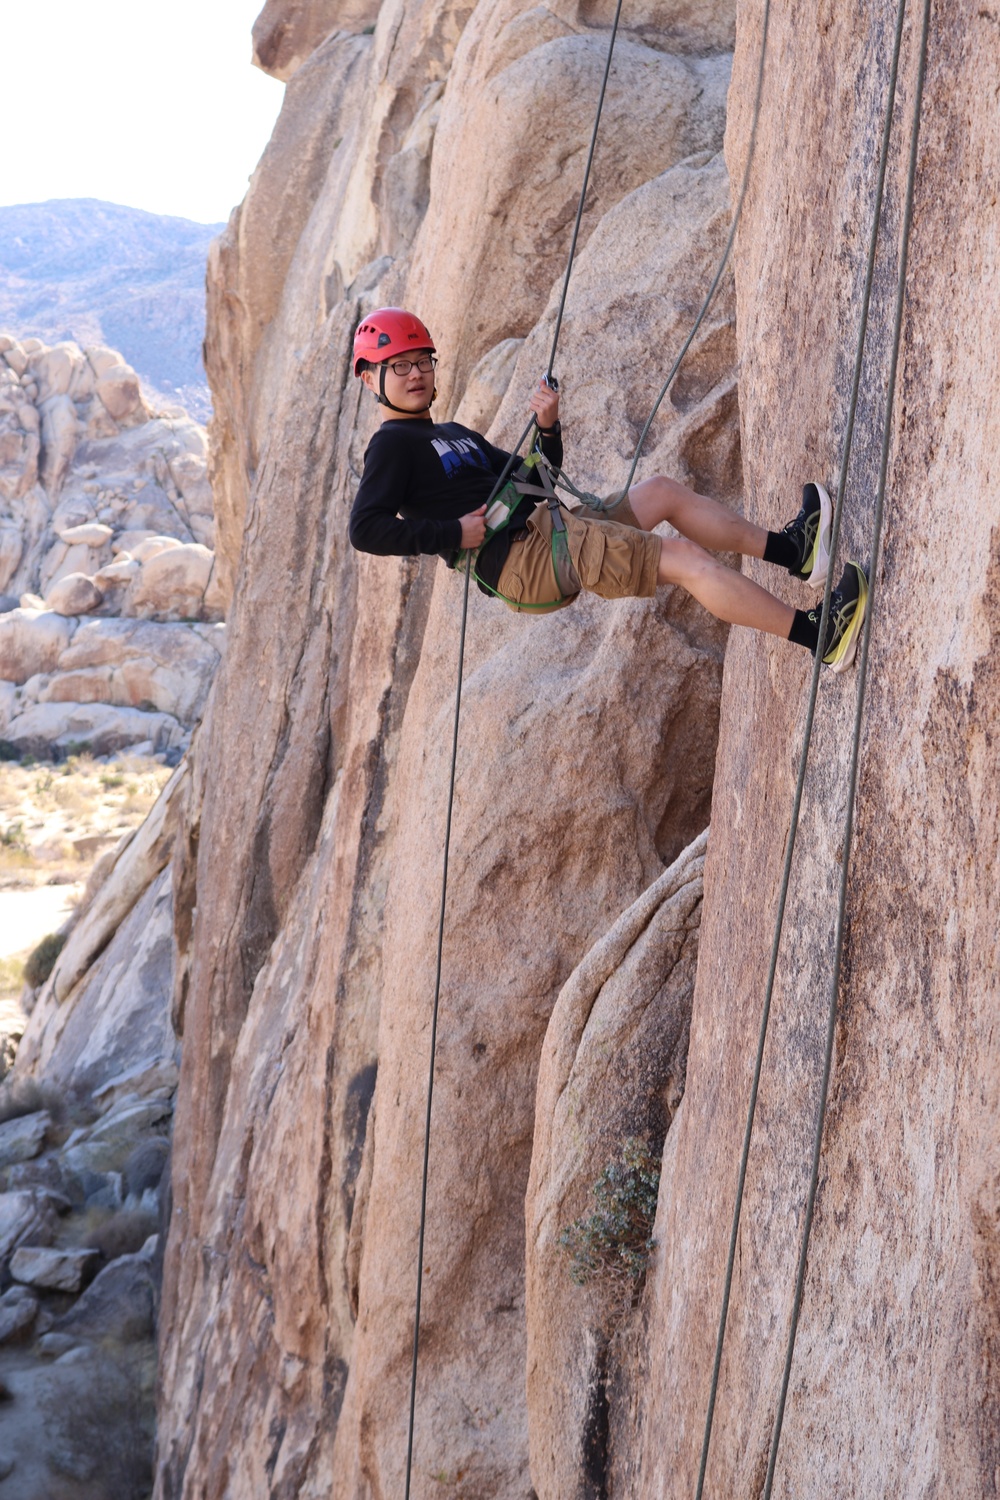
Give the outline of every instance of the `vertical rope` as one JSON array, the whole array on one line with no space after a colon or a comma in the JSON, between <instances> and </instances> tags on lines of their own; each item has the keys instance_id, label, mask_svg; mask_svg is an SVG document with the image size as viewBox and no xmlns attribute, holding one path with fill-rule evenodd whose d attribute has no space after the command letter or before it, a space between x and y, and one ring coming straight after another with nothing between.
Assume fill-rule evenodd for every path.
<instances>
[{"instance_id":1,"label":"vertical rope","mask_svg":"<svg viewBox=\"0 0 1000 1500\"><path fill-rule=\"evenodd\" d=\"M547 375L551 380L560 335L569 286L585 204L586 194L597 142L598 133L620 20L623 0L618 0L610 37L606 60L591 137L584 175L568 257L567 264L547 368Z\"/></svg>"},{"instance_id":2,"label":"vertical rope","mask_svg":"<svg viewBox=\"0 0 1000 1500\"><path fill-rule=\"evenodd\" d=\"M764 81L771 0L765 0L761 37L761 50L746 163L728 238L719 264L690 331L681 348L655 400L636 445L625 485L617 500L598 504L596 508L612 512L625 499L632 484L651 426L714 299L729 260L741 218L755 155Z\"/></svg>"},{"instance_id":3,"label":"vertical rope","mask_svg":"<svg viewBox=\"0 0 1000 1500\"><path fill-rule=\"evenodd\" d=\"M897 282L892 349L887 390L879 477L874 518L868 611L862 634L844 830L833 971L831 979L827 1034L821 1090L815 1128L811 1173L782 1382L772 1437L763 1500L770 1500L798 1327L817 1190L832 1063L844 939L850 859L853 837L861 737L868 672L869 650L874 618L886 485L892 433L894 403L905 301L909 243L912 222L917 160L929 32L930 0L924 0L911 140Z\"/></svg>"},{"instance_id":4,"label":"vertical rope","mask_svg":"<svg viewBox=\"0 0 1000 1500\"><path fill-rule=\"evenodd\" d=\"M724 1286L695 1500L702 1500L720 1375L751 1142L792 867L817 702L822 655L821 645L814 656L804 729L779 896L740 1163L724 1281ZM906 0L899 0L872 219L851 388L831 540L831 556L821 612L819 642L824 642L829 614L835 559L839 542L858 405L876 259L906 4Z\"/></svg>"},{"instance_id":5,"label":"vertical rope","mask_svg":"<svg viewBox=\"0 0 1000 1500\"><path fill-rule=\"evenodd\" d=\"M430 1046L430 1054L423 1150L417 1276L410 1384L405 1488L405 1500L410 1500L411 1488L423 1273L423 1263L426 1228L431 1122L442 968L443 940L447 899L449 859L454 799L471 566L471 554L466 558L451 759L447 806ZM617 35L623 0L618 0L592 132L546 375L551 378L561 329L601 118ZM508 479L523 444L535 424L531 417L485 504L487 509Z\"/></svg>"},{"instance_id":6,"label":"vertical rope","mask_svg":"<svg viewBox=\"0 0 1000 1500\"><path fill-rule=\"evenodd\" d=\"M427 1092L423 1149L416 1289L409 1402L405 1497L409 1500L411 1485L423 1272L424 1249L426 1233L430 1137L442 969L443 944L455 786L472 556L471 550L467 555L464 578L452 744L444 842L442 878L431 1029L429 1070ZM487 509L506 482L517 460L518 453L534 423L533 417L526 426L495 485L487 503Z\"/></svg>"}]
</instances>

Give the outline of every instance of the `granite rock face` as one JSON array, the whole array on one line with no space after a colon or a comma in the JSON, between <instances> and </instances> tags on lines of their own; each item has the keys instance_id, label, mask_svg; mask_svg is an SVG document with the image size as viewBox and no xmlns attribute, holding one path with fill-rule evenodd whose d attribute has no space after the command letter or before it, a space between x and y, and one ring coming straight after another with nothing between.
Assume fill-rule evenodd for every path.
<instances>
[{"instance_id":1,"label":"granite rock face","mask_svg":"<svg viewBox=\"0 0 1000 1500\"><path fill-rule=\"evenodd\" d=\"M230 642L195 749L174 868L175 1022L183 1037L161 1331L157 1500L263 1494L379 1500L402 1492L438 885L461 589L436 562L352 555L345 524L374 415L349 375L350 334L362 312L382 302L415 306L440 341L440 403L512 442L548 350L609 5L384 1L370 36L353 9L268 5L259 27L289 79L284 110L247 196L211 255L209 332L220 593L231 602ZM695 1486L732 1204L809 663L785 643L723 632L684 596L664 589L655 602L585 603L527 623L475 594L471 601L441 998L413 1493L525 1500L690 1496ZM995 865L997 563L992 514L997 350L983 326L1000 140L987 100L996 21L935 17L861 785L841 1011L820 1196L775 1494L984 1494L995 1481L996 1244ZM696 338L638 471L668 470L778 526L804 477L836 479L894 15L879 3L861 26L847 12L774 15L756 162L730 281ZM559 348L569 469L590 490L620 484L649 405L700 304L728 234L728 178L718 148L733 26L729 7L648 3L628 18ZM707 1493L756 1498L763 1484L791 1293L819 1070L855 678L824 678L750 1170ZM663 1153L653 1252L632 1304L570 1285L556 1245L622 1138L638 1135ZM864 558L869 541L904 161L895 150L845 529L845 548ZM729 107L729 167L741 176L752 110L761 6L743 7ZM902 97L913 98L913 35L907 32Z\"/></svg>"},{"instance_id":2,"label":"granite rock face","mask_svg":"<svg viewBox=\"0 0 1000 1500\"><path fill-rule=\"evenodd\" d=\"M204 431L178 407L155 413L146 405L137 376L114 350L65 342L53 346L0 334L0 718L0 736L21 753L38 754L86 741L98 755L150 741L159 752L186 743L199 715L221 651L222 603L214 577L214 521ZM146 690L149 665L136 671L136 658L176 659L174 694ZM81 640L101 641L103 674L73 672L73 652L65 650L82 630ZM124 711L91 720L88 704ZM170 627L157 648L157 631L139 623Z\"/></svg>"},{"instance_id":3,"label":"granite rock face","mask_svg":"<svg viewBox=\"0 0 1000 1500\"><path fill-rule=\"evenodd\" d=\"M1000 591L995 507L999 343L977 313L993 298L990 256L1000 164L1000 121L985 101L1000 35L996 15L982 8L956 17L933 11L870 677L862 730L857 828L849 874L847 940L819 1194L774 1492L780 1496L990 1494L997 1486L997 1201L996 881ZM697 1469L734 1189L804 714L804 666L779 662L779 647L735 634L729 647L685 1102L668 1140L657 1228L660 1249L649 1293L651 1386L641 1456L645 1494L690 1495ZM776 496L808 467L836 480L840 462L895 10L880 4L862 29L848 11L772 18L774 52L753 186L736 251L747 510L767 526L781 514ZM823 679L768 1042L706 1492L756 1497L765 1471L786 1340L821 1071L856 679ZM902 88L868 355L844 520L844 555L870 556L918 30L916 13L902 54ZM746 153L760 6L746 5L735 67L727 153L734 170ZM821 129L813 109L786 107L794 69L796 99L823 100Z\"/></svg>"},{"instance_id":4,"label":"granite rock face","mask_svg":"<svg viewBox=\"0 0 1000 1500\"><path fill-rule=\"evenodd\" d=\"M513 441L551 336L553 284L565 259L609 12L573 5L527 12L510 3L382 5L373 36L333 30L290 77L283 112L245 201L210 257L208 362L215 400L212 465L229 645L197 740L184 849L175 864L176 1017L184 1035L161 1329L158 1494L390 1495L402 1492L430 996L461 582L432 559L383 559L351 553L345 525L374 415L348 370L351 332L366 308L397 300L424 310L441 342L441 415L467 400L498 442ZM583 602L547 620L520 620L475 594L471 604L439 1056L418 1429L416 1493L529 1495L523 1211L531 1158L536 1074L550 1013L569 974L708 823L724 630L672 590L653 602ZM719 152L732 23L726 7L705 8L700 43L669 36L671 8L648 6L612 74L606 147L585 221L560 360L572 465L584 483L620 484L668 348L709 281L727 231L728 184ZM696 347L701 383L657 425L643 474L663 464L739 503L732 285L728 281ZM664 350L655 370L639 365L620 316L624 289L628 306ZM566 131L542 117L557 96ZM471 285L481 286L483 319L472 318ZM627 128L633 101L646 126Z\"/></svg>"}]
</instances>

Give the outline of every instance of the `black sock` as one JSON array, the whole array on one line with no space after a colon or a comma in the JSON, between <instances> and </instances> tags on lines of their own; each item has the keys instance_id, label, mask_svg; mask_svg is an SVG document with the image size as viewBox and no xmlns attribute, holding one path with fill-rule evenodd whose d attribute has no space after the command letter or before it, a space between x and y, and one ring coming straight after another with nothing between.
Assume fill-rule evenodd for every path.
<instances>
[{"instance_id":1,"label":"black sock","mask_svg":"<svg viewBox=\"0 0 1000 1500\"><path fill-rule=\"evenodd\" d=\"M796 565L799 559L797 544L783 532L768 531L763 560L788 569Z\"/></svg>"},{"instance_id":2,"label":"black sock","mask_svg":"<svg viewBox=\"0 0 1000 1500\"><path fill-rule=\"evenodd\" d=\"M788 638L790 641L805 647L811 654L815 654L819 641L819 612L807 612L796 609Z\"/></svg>"}]
</instances>

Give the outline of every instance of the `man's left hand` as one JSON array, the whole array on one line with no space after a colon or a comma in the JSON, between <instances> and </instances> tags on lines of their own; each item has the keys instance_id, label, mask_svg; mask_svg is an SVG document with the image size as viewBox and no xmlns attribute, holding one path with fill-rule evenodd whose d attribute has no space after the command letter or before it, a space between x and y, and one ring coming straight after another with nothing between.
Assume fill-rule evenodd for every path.
<instances>
[{"instance_id":1,"label":"man's left hand","mask_svg":"<svg viewBox=\"0 0 1000 1500\"><path fill-rule=\"evenodd\" d=\"M559 393L547 385L543 376L529 402L530 408L535 415L537 423L540 429L545 430L552 428L558 419L559 413Z\"/></svg>"}]
</instances>

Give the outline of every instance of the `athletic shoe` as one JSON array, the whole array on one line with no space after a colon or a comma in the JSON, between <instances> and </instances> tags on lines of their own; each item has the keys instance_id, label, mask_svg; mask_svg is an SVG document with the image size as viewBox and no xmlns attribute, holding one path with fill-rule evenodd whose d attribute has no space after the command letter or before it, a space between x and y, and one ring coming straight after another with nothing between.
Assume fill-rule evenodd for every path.
<instances>
[{"instance_id":1,"label":"athletic shoe","mask_svg":"<svg viewBox=\"0 0 1000 1500\"><path fill-rule=\"evenodd\" d=\"M802 506L796 518L785 526L780 534L788 538L795 549L795 561L788 566L789 573L815 587L821 587L825 584L829 568L832 519L832 504L829 494L821 484L811 482L804 485Z\"/></svg>"},{"instance_id":2,"label":"athletic shoe","mask_svg":"<svg viewBox=\"0 0 1000 1500\"><path fill-rule=\"evenodd\" d=\"M859 564L850 562L846 567L839 583L832 592L827 630L826 647L822 661L836 672L844 672L852 666L855 660L857 645L867 611L868 585L866 576ZM818 624L821 611L816 609L810 615Z\"/></svg>"}]
</instances>

